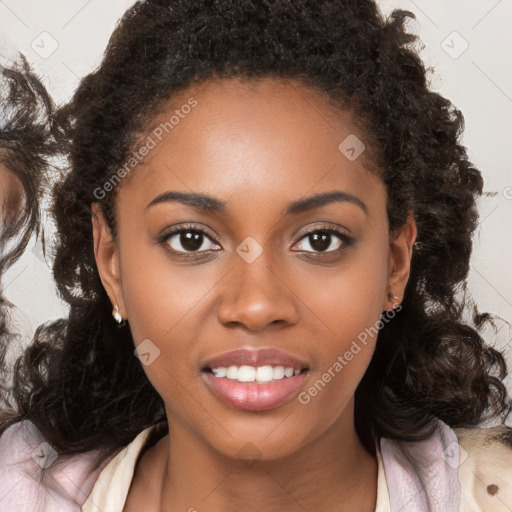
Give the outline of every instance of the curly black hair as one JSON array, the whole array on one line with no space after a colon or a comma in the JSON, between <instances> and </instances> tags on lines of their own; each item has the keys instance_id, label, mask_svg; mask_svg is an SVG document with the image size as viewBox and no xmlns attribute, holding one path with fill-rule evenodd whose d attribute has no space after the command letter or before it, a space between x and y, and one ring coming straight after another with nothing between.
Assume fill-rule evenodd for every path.
<instances>
[{"instance_id":1,"label":"curly black hair","mask_svg":"<svg viewBox=\"0 0 512 512\"><path fill-rule=\"evenodd\" d=\"M52 160L63 151L64 129L55 115L55 106L40 78L31 71L29 63L21 53L18 60L7 66L0 65L0 164L11 177L12 190L7 190L5 201L0 207L0 276L21 257L33 233L40 235L40 202L45 186L49 181L50 169L53 169ZM2 399L7 397L5 357L13 336L8 327L7 320L11 306L2 294L0 289L0 388Z\"/></svg>"},{"instance_id":2,"label":"curly black hair","mask_svg":"<svg viewBox=\"0 0 512 512\"><path fill-rule=\"evenodd\" d=\"M132 441L143 429L166 418L163 403L133 353L134 345L128 325L119 329L111 319L111 303L101 283L93 252L91 205L99 202L114 235L116 188L100 200L95 193L123 165L145 128L171 97L191 86L219 78L295 80L319 91L343 109L352 112L374 144L374 164L387 189L390 231L403 225L412 211L419 232L412 258L412 269L400 313L381 327L374 356L356 391L355 421L357 432L366 448L374 454L374 436L406 440L422 440L433 432L436 417L453 427L476 425L491 418L503 420L512 408L503 381L508 372L502 354L485 343L476 327L463 322L464 298L473 236L478 220L476 200L482 193L483 181L460 142L464 116L447 99L429 89L426 70L415 46L419 39L405 29L412 12L395 10L385 18L373 0L150 0L137 2L121 19L110 40L100 67L83 79L64 112L70 121L70 171L55 190L54 214L59 234L53 273L62 296L70 305L70 318L40 328L32 345L17 365L15 391L20 414L10 420L30 419L61 455L101 448L110 453Z\"/></svg>"}]
</instances>

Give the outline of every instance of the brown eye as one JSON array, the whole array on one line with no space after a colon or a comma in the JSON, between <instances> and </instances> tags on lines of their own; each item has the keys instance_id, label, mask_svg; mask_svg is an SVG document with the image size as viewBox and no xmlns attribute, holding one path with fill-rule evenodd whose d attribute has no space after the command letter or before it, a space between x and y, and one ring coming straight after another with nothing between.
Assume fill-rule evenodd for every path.
<instances>
[{"instance_id":1,"label":"brown eye","mask_svg":"<svg viewBox=\"0 0 512 512\"><path fill-rule=\"evenodd\" d=\"M213 241L211 236L202 229L195 227L182 227L173 230L164 235L161 240L161 243L166 244L174 252L179 253L202 252L211 250L215 250L220 247Z\"/></svg>"},{"instance_id":2,"label":"brown eye","mask_svg":"<svg viewBox=\"0 0 512 512\"><path fill-rule=\"evenodd\" d=\"M326 232L318 232L309 235L305 240L308 240L310 246L314 251L318 251L323 252L328 250L332 243L332 238L333 238L331 234ZM333 248L336 249L337 247Z\"/></svg>"},{"instance_id":3,"label":"brown eye","mask_svg":"<svg viewBox=\"0 0 512 512\"><path fill-rule=\"evenodd\" d=\"M351 244L353 240L349 236L333 228L327 227L319 229L318 228L307 233L303 236L299 242L299 249L297 250L308 252L320 252L339 252L343 247Z\"/></svg>"}]
</instances>

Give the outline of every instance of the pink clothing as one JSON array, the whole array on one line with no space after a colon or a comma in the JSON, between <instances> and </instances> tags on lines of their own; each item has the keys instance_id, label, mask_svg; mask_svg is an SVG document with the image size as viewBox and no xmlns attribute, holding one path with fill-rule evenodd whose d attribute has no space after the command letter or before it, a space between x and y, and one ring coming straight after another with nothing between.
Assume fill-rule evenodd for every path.
<instances>
[{"instance_id":1,"label":"pink clothing","mask_svg":"<svg viewBox=\"0 0 512 512\"><path fill-rule=\"evenodd\" d=\"M24 421L15 424L8 428L0 438L0 512L65 512L78 511L93 487L97 477L109 460L104 460L98 468L94 468L94 459L98 452L93 451L74 456L64 464L56 467L52 473L49 484L63 491L66 498L48 490L39 481L43 467L49 467L51 460L55 453L31 422Z\"/></svg>"},{"instance_id":2,"label":"pink clothing","mask_svg":"<svg viewBox=\"0 0 512 512\"><path fill-rule=\"evenodd\" d=\"M493 484L500 478L500 503L505 504L512 485L512 475L506 477L507 466L512 471L512 451L496 440L504 431L493 429L459 429L464 444L451 428L439 421L437 430L428 440L417 442L402 442L384 438L377 444L379 467L379 485L385 482L387 492L377 491L391 506L391 512L447 512L489 510L501 510L494 507ZM92 498L114 504L102 512L120 512L119 503L123 503L132 477L137 458L155 425L140 433L135 440L122 450L97 464L98 450L74 456L60 465L56 453L30 422L25 421L9 427L0 438L0 512L78 512L91 509ZM479 476L482 456L470 456L482 442L492 442L498 467L494 475L492 464ZM42 467L52 467L51 486L60 488L66 498L50 490L39 482ZM377 510L389 510L389 505L385 507L377 502ZM474 502L476 508L460 508ZM476 482L475 474L483 483ZM113 499L110 493L119 497ZM479 497L482 492L487 496Z\"/></svg>"}]
</instances>

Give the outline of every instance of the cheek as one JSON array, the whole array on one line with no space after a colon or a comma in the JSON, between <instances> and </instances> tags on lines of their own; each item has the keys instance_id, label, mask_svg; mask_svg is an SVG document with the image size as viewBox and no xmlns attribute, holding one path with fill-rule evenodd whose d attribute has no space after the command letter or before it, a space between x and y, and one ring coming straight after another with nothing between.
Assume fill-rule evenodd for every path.
<instances>
[{"instance_id":1,"label":"cheek","mask_svg":"<svg viewBox=\"0 0 512 512\"><path fill-rule=\"evenodd\" d=\"M383 299L386 295L388 283L388 250L386 237L373 237L371 245L368 243L352 252L348 252L342 264L335 268L329 269L303 265L293 284L293 291L304 303L311 312L307 315L324 334L323 347L342 350L345 345L379 320L383 306Z\"/></svg>"},{"instance_id":2,"label":"cheek","mask_svg":"<svg viewBox=\"0 0 512 512\"><path fill-rule=\"evenodd\" d=\"M170 403L180 404L179 409L188 409L189 395L183 388L185 381L188 390L190 383L191 372L195 372L193 347L197 340L197 327L191 321L201 306L201 302L208 290L201 276L195 275L188 270L172 267L165 256L158 255L158 251L126 246L126 251L122 253L122 290L127 316L135 347L149 339L155 345L149 345L158 355L149 365L143 365L143 369L156 391Z\"/></svg>"},{"instance_id":3,"label":"cheek","mask_svg":"<svg viewBox=\"0 0 512 512\"><path fill-rule=\"evenodd\" d=\"M387 252L386 239L382 237L372 250L360 251L328 276L319 281L317 272L311 270L302 273L295 290L300 297L307 297L306 305L313 314L309 314L311 322L309 329L316 334L311 340L312 352L315 363L308 388L299 400L304 405L311 403L313 407L323 409L327 404L333 420L350 399L369 365L376 343L382 311L382 301L387 289Z\"/></svg>"},{"instance_id":4,"label":"cheek","mask_svg":"<svg viewBox=\"0 0 512 512\"><path fill-rule=\"evenodd\" d=\"M151 364L142 366L144 371L155 389L173 409L188 410L191 415L195 412L190 407L190 392L194 393L202 382L197 366L198 356L197 352L201 342L205 341L203 320L208 313L208 304L218 279L218 274L206 265L189 266L176 264L169 261L164 249L133 244L128 239L125 244L121 243L121 268L122 290L127 317L135 346L149 339L156 347L150 345L158 356Z\"/></svg>"},{"instance_id":5,"label":"cheek","mask_svg":"<svg viewBox=\"0 0 512 512\"><path fill-rule=\"evenodd\" d=\"M143 339L148 338L162 341L169 337L187 315L193 315L195 307L199 306L201 300L208 291L208 283L205 277L205 272L201 272L200 266L193 268L171 264L165 254L164 249L133 244L128 239L121 247L121 276L123 297L130 326L136 344Z\"/></svg>"}]
</instances>

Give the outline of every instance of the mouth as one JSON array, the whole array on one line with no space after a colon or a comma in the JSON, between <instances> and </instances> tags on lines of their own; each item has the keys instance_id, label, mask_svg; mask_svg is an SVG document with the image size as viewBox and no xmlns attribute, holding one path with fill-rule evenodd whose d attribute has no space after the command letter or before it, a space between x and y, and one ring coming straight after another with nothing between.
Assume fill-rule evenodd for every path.
<instances>
[{"instance_id":1,"label":"mouth","mask_svg":"<svg viewBox=\"0 0 512 512\"><path fill-rule=\"evenodd\" d=\"M202 368L202 372L205 383L215 396L228 405L237 409L258 411L276 408L291 400L298 392L303 385L309 372L309 367L306 363L284 353L273 349L257 350L259 351L242 349L224 354L208 361Z\"/></svg>"}]
</instances>

